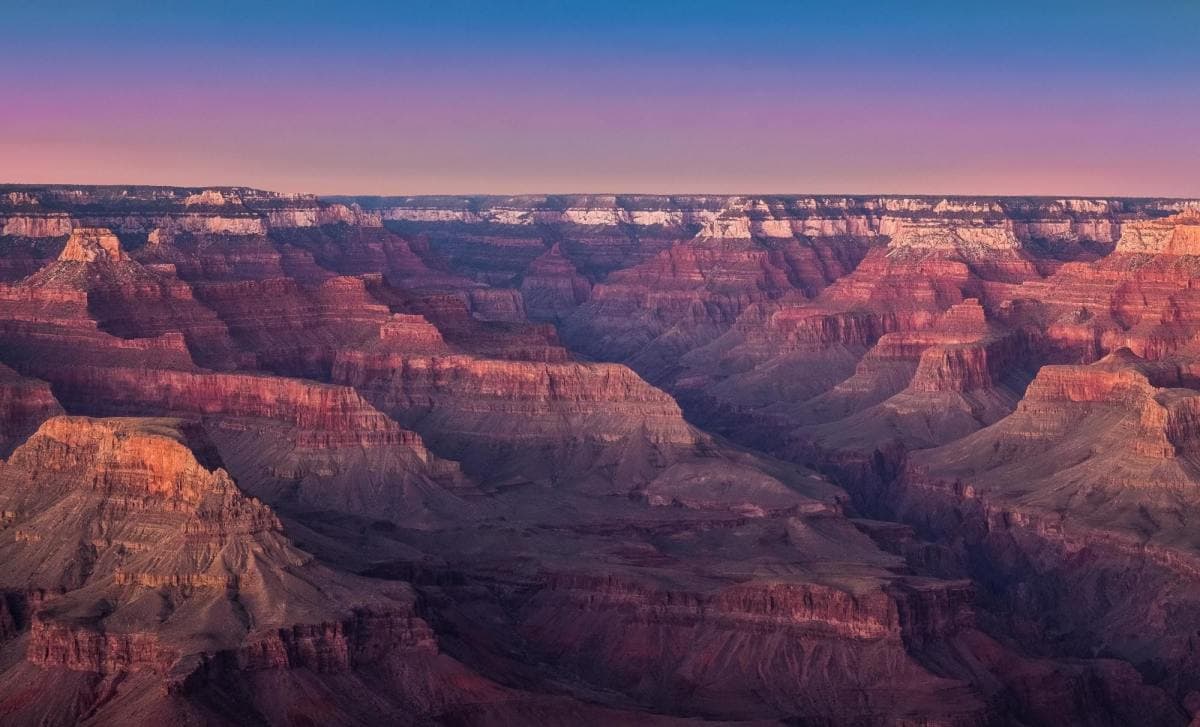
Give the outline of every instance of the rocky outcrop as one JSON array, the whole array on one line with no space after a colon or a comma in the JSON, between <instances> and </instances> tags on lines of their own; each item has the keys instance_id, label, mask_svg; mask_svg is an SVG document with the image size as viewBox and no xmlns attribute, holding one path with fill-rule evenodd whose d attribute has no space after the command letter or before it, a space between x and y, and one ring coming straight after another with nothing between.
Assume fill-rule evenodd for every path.
<instances>
[{"instance_id":1,"label":"rocky outcrop","mask_svg":"<svg viewBox=\"0 0 1200 727\"><path fill-rule=\"evenodd\" d=\"M10 329L6 334L18 340L25 339L29 354L36 351L40 344L27 340L31 337L42 338L50 346L56 333L60 340L87 338L90 345L110 349L145 344L156 338L180 346L182 357L210 367L226 369L236 366L240 358L227 329L214 313L194 298L192 288L179 279L173 266L143 265L131 259L121 248L118 238L107 230L76 229L58 259L0 294ZM101 331L112 334L117 340L105 340Z\"/></svg>"},{"instance_id":2,"label":"rocky outcrop","mask_svg":"<svg viewBox=\"0 0 1200 727\"><path fill-rule=\"evenodd\" d=\"M587 300L590 294L591 286L587 279L578 273L574 265L562 252L560 243L556 243L546 252L531 263L524 273L521 285L521 293L525 308L532 319L556 321Z\"/></svg>"},{"instance_id":3,"label":"rocky outcrop","mask_svg":"<svg viewBox=\"0 0 1200 727\"><path fill-rule=\"evenodd\" d=\"M277 377L127 368L75 366L50 373L56 391L72 410L98 415L160 415L200 417L230 470L250 493L284 509L326 510L418 524L451 514L468 518L475 507L460 500L476 491L455 464L434 456L417 433L405 429L367 403L351 389Z\"/></svg>"},{"instance_id":4,"label":"rocky outcrop","mask_svg":"<svg viewBox=\"0 0 1200 727\"><path fill-rule=\"evenodd\" d=\"M656 382L670 380L681 355L714 339L727 330L744 310L762 301L777 299L789 294L811 296L854 267L865 252L864 238L836 229L827 237L809 238L802 229L793 229L794 216L788 210L764 204L753 209L755 225L750 225L750 212L726 213L702 229L694 239L664 251L647 262L614 273L593 289L591 299L567 318L561 326L568 344L593 356L626 362Z\"/></svg>"},{"instance_id":5,"label":"rocky outcrop","mask_svg":"<svg viewBox=\"0 0 1200 727\"><path fill-rule=\"evenodd\" d=\"M900 655L902 639L897 604L882 590L853 594L815 584L762 581L744 583L710 594L662 590L616 579L576 579L558 581L524 605L522 632L539 653L558 660L585 677L631 694L658 709L734 720L763 719L783 714L821 715L833 722L870 722L879 718L877 710L882 703L904 703L906 708L935 712L945 724L965 724L985 718L986 707L951 680L937 680ZM762 667L818 651L832 657L819 668L804 669L779 681L780 672ZM852 671L860 675L861 700L848 699L839 686ZM712 685L719 699L695 690L697 680ZM729 652L721 644L744 643L745 651ZM902 684L906 694L900 698L895 689Z\"/></svg>"},{"instance_id":6,"label":"rocky outcrop","mask_svg":"<svg viewBox=\"0 0 1200 727\"><path fill-rule=\"evenodd\" d=\"M1004 569L996 576L997 597L1031 630L1044 612L1064 608L1072 614L1054 636L1067 650L1105 634L1115 655L1137 662L1147 650L1157 655L1149 674L1176 675L1158 681L1181 698L1196 685L1186 674L1194 673L1192 652L1180 642L1179 619L1195 619L1190 583L1199 575L1189 520L1195 503L1190 454L1195 448L1197 398L1191 389L1180 389L1177 368L1150 364L1124 350L1090 366L1043 366L1013 413L992 426L944 446L913 455L903 479L887 497L900 516L940 537L955 531ZM1122 595L1110 585L1131 567L1143 574L1136 599ZM1154 615L1162 602L1179 599L1171 625Z\"/></svg>"},{"instance_id":7,"label":"rocky outcrop","mask_svg":"<svg viewBox=\"0 0 1200 727\"><path fill-rule=\"evenodd\" d=\"M1126 347L1140 356L1158 359L1180 352L1194 341L1194 322L1200 319L1200 301L1191 284L1200 260L1191 250L1189 241L1200 229L1195 211L1188 211L1158 220L1129 222L1114 252L1096 263L1068 263L1043 281L1028 281L1005 294L1018 302L1016 320L1044 329L1048 357L1061 362L1090 361Z\"/></svg>"},{"instance_id":8,"label":"rocky outcrop","mask_svg":"<svg viewBox=\"0 0 1200 727\"><path fill-rule=\"evenodd\" d=\"M0 456L7 456L16 445L22 442L40 426L42 422L51 417L64 412L46 382L20 376L8 367L0 366Z\"/></svg>"},{"instance_id":9,"label":"rocky outcrop","mask_svg":"<svg viewBox=\"0 0 1200 727\"><path fill-rule=\"evenodd\" d=\"M73 223L69 215L64 213L50 213L48 214L15 214L4 218L3 226L0 230L0 234L7 236L35 238L54 238L71 234Z\"/></svg>"},{"instance_id":10,"label":"rocky outcrop","mask_svg":"<svg viewBox=\"0 0 1200 727\"><path fill-rule=\"evenodd\" d=\"M168 587L216 590L214 596L245 582L238 574L252 563L254 556L282 558L291 565L302 565L310 559L289 549L282 537L280 522L265 505L243 495L224 470L200 461L216 456L197 424L168 419L91 419L79 417L52 417L2 465L7 486L3 493L6 524L2 546L8 554L1 578L6 589L78 590L98 584L134 584L149 588ZM58 656L39 653L38 658L52 662L100 655L111 649L137 648L136 641L108 642L94 634L92 640ZM55 650L64 647L47 619L64 617L68 601L44 600L39 613L42 642ZM52 538L38 532L38 521L57 521L59 529ZM77 563L79 540L90 545L86 564ZM153 634L141 634L146 653L155 653ZM41 483L35 490L24 485L32 478Z\"/></svg>"},{"instance_id":11,"label":"rocky outcrop","mask_svg":"<svg viewBox=\"0 0 1200 727\"><path fill-rule=\"evenodd\" d=\"M62 261L85 262L83 263L98 261L115 262L127 259L121 248L118 238L109 230L105 228L77 228L72 230L64 248L58 259Z\"/></svg>"},{"instance_id":12,"label":"rocky outcrop","mask_svg":"<svg viewBox=\"0 0 1200 727\"><path fill-rule=\"evenodd\" d=\"M326 378L335 350L378 338L381 330L390 320L389 309L371 298L361 280L349 277L327 277L318 283L302 283L288 277L273 277L257 280L194 282L192 286L197 298L221 320L236 347L253 355L256 367L286 375Z\"/></svg>"},{"instance_id":13,"label":"rocky outcrop","mask_svg":"<svg viewBox=\"0 0 1200 727\"><path fill-rule=\"evenodd\" d=\"M1200 255L1200 210L1190 209L1175 215L1153 220L1131 222L1123 226L1121 236L1117 243L1116 252L1122 254L1179 255Z\"/></svg>"},{"instance_id":14,"label":"rocky outcrop","mask_svg":"<svg viewBox=\"0 0 1200 727\"><path fill-rule=\"evenodd\" d=\"M378 213L365 212L356 205L330 204L320 204L313 198L309 198L307 206L290 205L280 209L264 209L267 225L272 228L313 227L340 224L364 227L382 227L382 220Z\"/></svg>"},{"instance_id":15,"label":"rocky outcrop","mask_svg":"<svg viewBox=\"0 0 1200 727\"><path fill-rule=\"evenodd\" d=\"M279 521L262 505L243 497L223 470L211 471L199 462L189 446L203 447L195 430L169 420L96 420L57 416L49 420L5 462L6 478L13 483L6 495L5 511L11 513L13 569L24 569L22 550L41 557L39 568L52 577L55 572L70 572L76 544L68 538L38 535L25 518L42 518L49 510L60 509L67 522L79 518L81 533L87 533L93 518L117 518L96 528L107 533L105 547L116 547L128 553L146 552L151 544L168 533L225 538L279 530ZM115 554L110 576L122 581L162 580L179 584L225 586L229 577L220 566L202 558L179 572L148 565L155 560L151 553L143 572L134 560L121 563ZM145 524L123 536L121 517L148 507L176 513L178 521L147 529ZM55 588L63 583L34 580L23 584L15 574L6 580L6 587ZM44 480L36 491L23 490L19 484L25 476ZM125 508L103 509L111 500L126 500ZM56 557L67 558L59 564L47 559ZM104 560L106 554L96 553L96 560Z\"/></svg>"}]
</instances>

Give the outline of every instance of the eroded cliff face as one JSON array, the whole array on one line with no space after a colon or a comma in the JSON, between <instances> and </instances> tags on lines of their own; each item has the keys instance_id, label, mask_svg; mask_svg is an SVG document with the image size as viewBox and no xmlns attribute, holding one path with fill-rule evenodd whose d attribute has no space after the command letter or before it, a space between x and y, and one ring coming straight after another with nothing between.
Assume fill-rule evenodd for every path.
<instances>
[{"instance_id":1,"label":"eroded cliff face","mask_svg":"<svg viewBox=\"0 0 1200 727\"><path fill-rule=\"evenodd\" d=\"M1135 664L1184 705L1196 690L1196 654L1188 633L1196 617L1196 548L1189 524L1194 508L1194 390L1181 387L1177 368L1148 363L1125 350L1089 366L1048 366L1041 369L1014 413L994 425L949 444L912 455L900 481L884 498L896 514L938 538L955 532L959 545L987 559L988 596L1010 632L1027 641L1041 640L1068 654L1084 654L1092 643L1102 639L1111 655ZM1051 631L1044 620L1047 613L1062 614ZM1135 571L1138 586L1129 586Z\"/></svg>"},{"instance_id":2,"label":"eroded cliff face","mask_svg":"<svg viewBox=\"0 0 1200 727\"><path fill-rule=\"evenodd\" d=\"M0 187L0 440L11 452L0 473L0 717L15 724L103 724L133 720L352 724L399 720L475 724L673 723L682 719L791 721L815 724L1184 724L1200 699L1192 640L1199 609L1190 522L1200 415L1192 301L1194 205L1173 200L594 196L320 199L247 189Z\"/></svg>"},{"instance_id":3,"label":"eroded cliff face","mask_svg":"<svg viewBox=\"0 0 1200 727\"><path fill-rule=\"evenodd\" d=\"M440 653L434 632L417 611L415 593L402 583L371 581L331 571L287 540L279 519L265 504L244 495L216 459L217 452L198 424L172 419L97 419L58 417L49 420L0 467L0 552L0 587L5 593L5 671L0 676L0 699L7 722L98 723L124 722L150 713L169 720L236 723L250 719L289 724L301 719L298 705L317 698L331 720L350 723L410 715L414 721L473 720L472 712L484 705L495 719L521 721L543 711L589 714L589 707L562 699L555 701L499 686ZM11 599L23 604L20 625L6 606ZM333 685L351 689L339 697Z\"/></svg>"},{"instance_id":4,"label":"eroded cliff face","mask_svg":"<svg viewBox=\"0 0 1200 727\"><path fill-rule=\"evenodd\" d=\"M64 412L46 382L21 376L8 367L0 367L0 456L6 456L30 435L48 418Z\"/></svg>"},{"instance_id":5,"label":"eroded cliff face","mask_svg":"<svg viewBox=\"0 0 1200 727\"><path fill-rule=\"evenodd\" d=\"M1121 254L1176 255L1200 255L1200 209L1189 209L1169 217L1145 221L1139 220L1124 226L1116 247L1115 252Z\"/></svg>"},{"instance_id":6,"label":"eroded cliff face","mask_svg":"<svg viewBox=\"0 0 1200 727\"><path fill-rule=\"evenodd\" d=\"M5 555L1 580L4 591L28 598L29 635L24 644L25 661L44 670L63 669L106 677L144 670L179 680L195 667L198 656L231 648L258 632L336 618L355 602L411 614L412 600L399 588L393 596L354 592L353 584L320 566L286 540L279 519L262 503L244 495L225 471L196 457L212 459L216 454L197 425L170 419L96 419L57 417L49 420L2 465L4 526L0 538Z\"/></svg>"}]
</instances>

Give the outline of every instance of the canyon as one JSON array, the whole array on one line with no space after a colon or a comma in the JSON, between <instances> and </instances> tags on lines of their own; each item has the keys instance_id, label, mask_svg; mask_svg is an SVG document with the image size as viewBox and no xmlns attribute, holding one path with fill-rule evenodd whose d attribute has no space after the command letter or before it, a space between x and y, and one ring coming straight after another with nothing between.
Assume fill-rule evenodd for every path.
<instances>
[{"instance_id":1,"label":"canyon","mask_svg":"<svg viewBox=\"0 0 1200 727\"><path fill-rule=\"evenodd\" d=\"M200 724L783 724L912 727L1200 724L1200 454L1200 201L1166 199L873 196L563 195L509 197L322 197L238 188L0 185L0 723L18 725Z\"/></svg>"}]
</instances>

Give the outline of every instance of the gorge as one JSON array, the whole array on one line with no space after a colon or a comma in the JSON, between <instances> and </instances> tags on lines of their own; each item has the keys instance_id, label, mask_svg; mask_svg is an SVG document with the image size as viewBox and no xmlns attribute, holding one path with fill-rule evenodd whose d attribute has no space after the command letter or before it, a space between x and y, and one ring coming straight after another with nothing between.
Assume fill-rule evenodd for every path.
<instances>
[{"instance_id":1,"label":"gorge","mask_svg":"<svg viewBox=\"0 0 1200 727\"><path fill-rule=\"evenodd\" d=\"M1200 199L1145 198L635 195L324 197L232 188L0 185L0 722L15 725L122 724L767 724L915 726L1200 724L1200 490Z\"/></svg>"}]
</instances>

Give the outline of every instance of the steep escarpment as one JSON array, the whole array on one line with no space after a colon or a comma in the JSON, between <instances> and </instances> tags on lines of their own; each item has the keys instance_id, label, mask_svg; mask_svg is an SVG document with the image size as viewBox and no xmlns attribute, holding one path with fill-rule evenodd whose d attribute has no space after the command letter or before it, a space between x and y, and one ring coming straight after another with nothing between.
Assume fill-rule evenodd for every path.
<instances>
[{"instance_id":1,"label":"steep escarpment","mask_svg":"<svg viewBox=\"0 0 1200 727\"><path fill-rule=\"evenodd\" d=\"M383 328L393 323L387 307L372 299L362 281L352 277L340 276L327 278L318 283L302 283L288 277L245 280L193 282L192 286L198 299L218 317L236 347L254 358L254 368L276 372L283 375L327 378L335 350L377 338Z\"/></svg>"},{"instance_id":2,"label":"steep escarpment","mask_svg":"<svg viewBox=\"0 0 1200 727\"><path fill-rule=\"evenodd\" d=\"M88 314L100 328L122 338L151 338L167 335L182 336L192 358L203 366L231 369L239 363L239 355L226 327L211 310L196 299L190 286L179 279L172 265L141 265L124 251L117 236L105 228L77 228L72 233L58 259L17 285L34 298L75 293L85 295Z\"/></svg>"},{"instance_id":3,"label":"steep escarpment","mask_svg":"<svg viewBox=\"0 0 1200 727\"><path fill-rule=\"evenodd\" d=\"M46 382L21 376L8 367L0 366L0 456L7 456L9 452L30 435L48 418L64 412Z\"/></svg>"},{"instance_id":4,"label":"steep escarpment","mask_svg":"<svg viewBox=\"0 0 1200 727\"><path fill-rule=\"evenodd\" d=\"M12 723L122 723L148 717L231 725L249 720L296 724L302 709L319 706L328 719L345 723L394 719L398 714L414 723L440 721L537 720L540 713L598 720L605 712L563 698L545 697L504 688L440 654L434 633L417 612L415 593L399 581L381 584L331 571L289 542L274 514L263 504L242 494L227 472L209 461L214 451L194 424L166 419L93 419L59 417L49 421L0 468L1 551L0 587L23 605L20 625L9 613L0 680L0 710Z\"/></svg>"},{"instance_id":5,"label":"steep escarpment","mask_svg":"<svg viewBox=\"0 0 1200 727\"><path fill-rule=\"evenodd\" d=\"M603 451L622 451L629 441L643 442L644 446L686 449L697 446L700 438L684 421L676 403L625 368L616 365L503 361L464 356L425 357L367 351L340 351L333 369L333 380L358 389L384 411L426 435L440 451L480 471L489 469L494 476L515 466L526 477L545 477L564 467L588 469Z\"/></svg>"},{"instance_id":6,"label":"steep escarpment","mask_svg":"<svg viewBox=\"0 0 1200 727\"><path fill-rule=\"evenodd\" d=\"M1193 461L1196 391L1185 387L1177 368L1147 363L1125 350L1089 366L1046 366L1038 374L1015 412L992 426L947 445L912 455L906 473L885 499L887 507L934 538L957 538L960 546L976 554L980 577L1005 631L1079 657L1101 641L1109 654L1129 661L1182 704L1195 689L1196 657L1187 634L1196 617L1196 545L1190 525L1197 471ZM1054 614L1055 626L1047 625L1047 614Z\"/></svg>"},{"instance_id":7,"label":"steep escarpment","mask_svg":"<svg viewBox=\"0 0 1200 727\"><path fill-rule=\"evenodd\" d=\"M801 423L791 434L792 456L807 460L829 450L873 456L875 451L919 449L953 440L1002 418L1013 410L1027 380L1027 342L1023 334L989 322L979 301L970 298L950 308L928 328L882 335L858 363L852 375L828 391L806 402L802 409L781 409L780 418L793 418Z\"/></svg>"},{"instance_id":8,"label":"steep escarpment","mask_svg":"<svg viewBox=\"0 0 1200 727\"><path fill-rule=\"evenodd\" d=\"M61 397L74 411L105 415L124 414L187 415L200 417L231 471L249 492L289 511L327 510L418 524L439 514L468 517L473 507L459 499L475 489L454 464L430 454L420 436L383 415L350 389L291 379L248 375L142 370L127 368L74 367L52 379Z\"/></svg>"},{"instance_id":9,"label":"steep escarpment","mask_svg":"<svg viewBox=\"0 0 1200 727\"><path fill-rule=\"evenodd\" d=\"M626 362L657 383L675 376L673 360L724 332L742 308L760 299L774 299L795 288L808 297L852 269L869 241L890 244L893 254L919 255L950 247L980 278L1013 281L1028 278L1033 267L1043 276L1068 260L1092 260L1113 248L1124 221L1140 215L1164 216L1182 208L1178 201L1021 198L835 197L637 197L565 196L504 198L370 197L341 199L379 212L398 232L428 246L443 265L493 285L520 286L534 298L534 316L564 320L563 332L573 346L597 357ZM634 252L598 257L613 237L635 237ZM583 300L583 287L577 275L595 285L589 300Z\"/></svg>"},{"instance_id":10,"label":"steep escarpment","mask_svg":"<svg viewBox=\"0 0 1200 727\"><path fill-rule=\"evenodd\" d=\"M1009 293L1018 304L1021 317L1044 329L1049 354L1057 361L1092 360L1122 348L1128 348L1141 356L1157 358L1185 350L1194 340L1198 316L1197 297L1191 282L1200 263L1200 250L1189 243L1200 235L1200 220L1194 210L1163 218L1126 223L1114 252L1096 263L1070 263L1043 281L1025 283Z\"/></svg>"},{"instance_id":11,"label":"steep escarpment","mask_svg":"<svg viewBox=\"0 0 1200 727\"><path fill-rule=\"evenodd\" d=\"M28 598L28 637L7 647L23 650L25 666L10 667L0 678L0 689L10 714L35 714L39 705L11 702L21 691L20 677L30 678L23 688L42 689L64 709L76 702L80 718L99 702L104 688L89 693L68 678L56 694L52 676L58 669L117 680L123 673L150 672L164 680L184 678L195 666L198 655L234 647L258 631L336 618L354 602L411 614L412 598L399 589L391 596L354 592L352 585L289 544L274 513L261 503L243 495L225 471L198 460L193 448L207 458L210 450L194 427L174 420L96 420L60 417L49 420L2 465L4 527L0 531L0 547L5 555L0 578L4 591ZM114 683L112 699L133 699Z\"/></svg>"},{"instance_id":12,"label":"steep escarpment","mask_svg":"<svg viewBox=\"0 0 1200 727\"><path fill-rule=\"evenodd\" d=\"M749 305L790 294L809 296L853 268L866 250L864 239L847 234L834 237L810 237L791 229L789 210L760 203L725 213L705 226L694 239L661 252L652 260L612 274L593 290L591 299L565 320L562 329L568 343L590 355L628 362L653 380L663 380L675 371L679 356L721 335Z\"/></svg>"},{"instance_id":13,"label":"steep escarpment","mask_svg":"<svg viewBox=\"0 0 1200 727\"><path fill-rule=\"evenodd\" d=\"M971 356L944 348L957 345L1000 346L1007 333L985 320L985 309L995 305L994 289L1022 276L1038 277L1037 269L1008 226L956 221L942 234L911 230L909 222L901 225L887 246L874 246L854 271L836 280L813 299L784 298L750 307L719 339L686 355L675 390L701 422L724 431L745 427L756 416L770 431L749 430L744 441L762 446L782 446L778 432L846 418L903 391L916 373L922 355L930 356L921 375L925 382L937 381L938 355ZM958 308L977 311L960 324ZM925 354L932 345L944 347Z\"/></svg>"}]
</instances>

